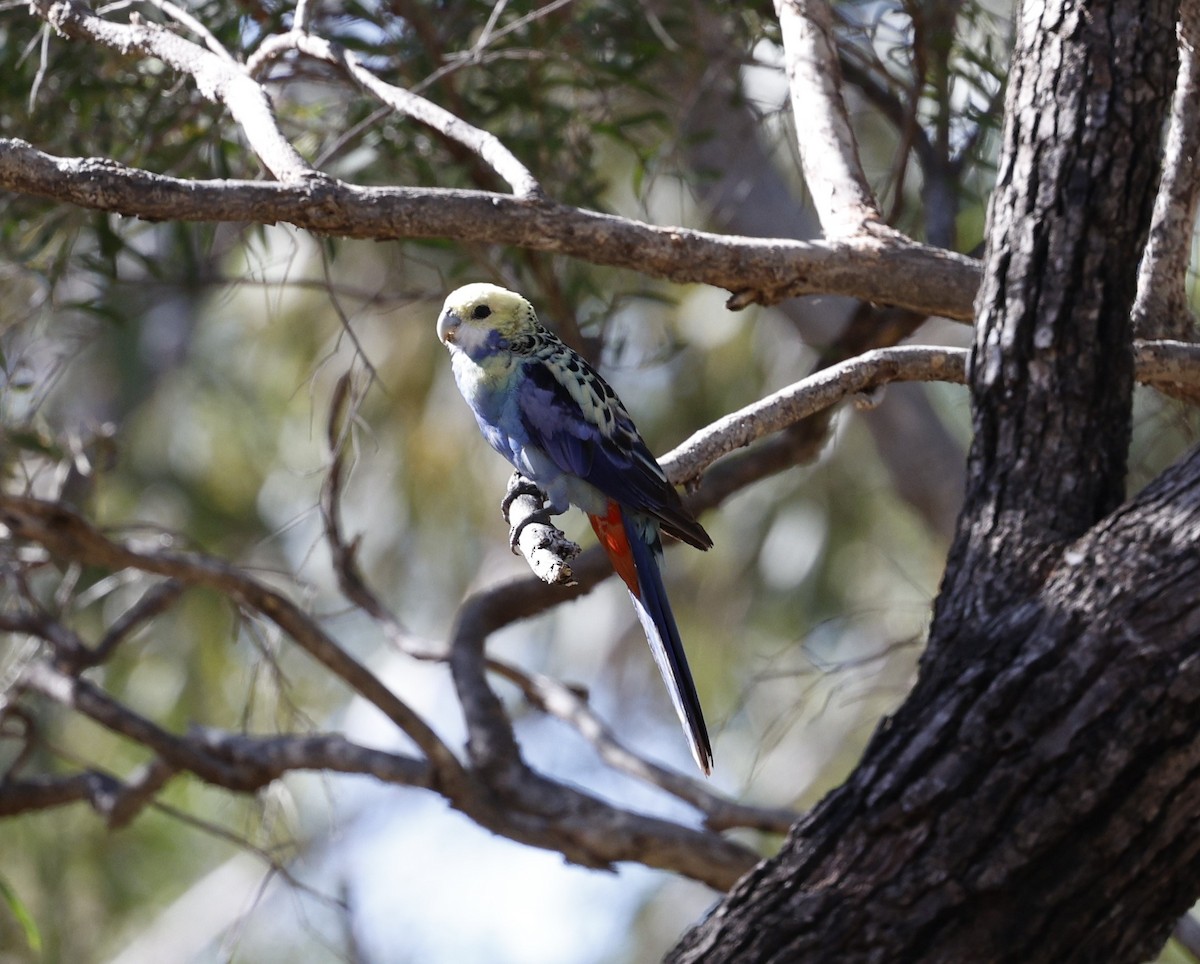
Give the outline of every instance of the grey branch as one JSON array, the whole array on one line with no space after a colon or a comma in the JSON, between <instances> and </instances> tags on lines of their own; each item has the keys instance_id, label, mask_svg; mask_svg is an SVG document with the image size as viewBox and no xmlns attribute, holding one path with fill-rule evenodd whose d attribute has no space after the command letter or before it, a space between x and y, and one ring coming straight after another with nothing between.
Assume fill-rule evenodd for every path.
<instances>
[{"instance_id":1,"label":"grey branch","mask_svg":"<svg viewBox=\"0 0 1200 964\"><path fill-rule=\"evenodd\" d=\"M622 861L636 861L684 874L718 888L727 888L758 859L753 851L708 829L691 828L619 808L531 771L521 760L507 715L486 683L482 644L495 620L544 606L526 590L492 592L465 605L449 661L468 722L471 769L464 768L429 731L425 722L408 719L406 707L346 654L286 598L222 562L195 554L159 549L145 552L110 540L64 506L23 497L0 495L0 520L14 540L41 545L52 556L115 570L130 567L166 576L182 584L207 586L274 621L284 632L401 725L427 755L422 761L364 751L334 737L234 737L201 732L178 737L134 712L91 683L39 659L22 669L20 688L67 706L151 750L157 759L126 783L101 783L121 799L96 807L116 823L131 818L176 773L187 772L238 792L252 792L287 770L308 768L370 773L393 782L430 787L478 824L521 842L561 852L569 861L607 869ZM95 804L96 781L90 778L39 791L26 781L16 796L7 798L0 785L0 811L87 799ZM36 620L23 620L13 627L57 640L53 631ZM715 822L737 819L737 809L710 803ZM757 825L766 818L750 807L742 815Z\"/></svg>"},{"instance_id":2,"label":"grey branch","mask_svg":"<svg viewBox=\"0 0 1200 964\"><path fill-rule=\"evenodd\" d=\"M898 381L934 381L964 384L970 351L963 349L934 346L904 346L873 350L816 373L708 425L659 460L675 484L689 484L719 458L852 396ZM1200 388L1200 345L1167 340L1134 342L1137 381L1164 390L1174 384Z\"/></svg>"},{"instance_id":3,"label":"grey branch","mask_svg":"<svg viewBox=\"0 0 1200 964\"><path fill-rule=\"evenodd\" d=\"M222 762L197 749L187 741L164 730L152 722L114 700L90 682L63 673L46 662L36 661L28 666L18 680L17 686L20 690L37 692L57 703L75 710L113 732L121 734L152 749L161 759L176 769L185 769L215 784L241 789L235 771Z\"/></svg>"},{"instance_id":4,"label":"grey branch","mask_svg":"<svg viewBox=\"0 0 1200 964\"><path fill-rule=\"evenodd\" d=\"M843 96L839 59L833 36L833 15L826 0L776 0L799 148L804 175L826 237L834 239L887 231L862 167Z\"/></svg>"},{"instance_id":5,"label":"grey branch","mask_svg":"<svg viewBox=\"0 0 1200 964\"><path fill-rule=\"evenodd\" d=\"M359 745L338 734L283 734L268 736L254 736L204 728L194 732L189 738L204 747L207 752L244 771L243 780L249 785L264 786L288 772L303 770L369 775L384 783L430 789L434 787L434 773L427 763L412 757Z\"/></svg>"},{"instance_id":6,"label":"grey branch","mask_svg":"<svg viewBox=\"0 0 1200 964\"><path fill-rule=\"evenodd\" d=\"M424 762L398 754L362 746L336 734L292 734L253 736L203 728L183 738L172 737L199 757L221 762L233 782L216 781L219 786L248 792L263 786L292 771L320 771L369 775L384 783L429 789L433 787L432 772ZM85 801L116 827L128 822L177 771L158 757L126 783L109 774L91 771L60 778L10 776L0 782L0 818ZM122 733L136 740L137 734L131 731Z\"/></svg>"},{"instance_id":7,"label":"grey branch","mask_svg":"<svg viewBox=\"0 0 1200 964\"><path fill-rule=\"evenodd\" d=\"M1200 112L1196 109L1200 99L1200 64L1196 47L1200 40L1200 0L1183 0L1180 6L1178 78L1172 104L1161 181L1155 203L1149 236L1139 271L1137 295L1133 310L1135 329L1140 336L1185 339L1195 337L1195 322L1188 301L1186 282L1191 257L1197 202L1200 197Z\"/></svg>"},{"instance_id":8,"label":"grey branch","mask_svg":"<svg viewBox=\"0 0 1200 964\"><path fill-rule=\"evenodd\" d=\"M820 371L707 425L658 460L676 485L691 486L719 459L854 396L873 391L892 382L933 381L964 384L970 352L966 349L936 346L901 346L870 351ZM1159 340L1134 342L1137 381L1169 394L1200 393L1200 345L1180 341ZM536 564L520 546L535 574L542 579L555 560L539 559ZM566 557L556 561L566 567Z\"/></svg>"},{"instance_id":9,"label":"grey branch","mask_svg":"<svg viewBox=\"0 0 1200 964\"><path fill-rule=\"evenodd\" d=\"M113 776L94 770L91 770L65 777L34 777L22 779L8 778L0 781L0 819L34 811L41 811L82 801L88 802L97 812L107 816L111 812L124 791L124 785Z\"/></svg>"},{"instance_id":10,"label":"grey branch","mask_svg":"<svg viewBox=\"0 0 1200 964\"><path fill-rule=\"evenodd\" d=\"M850 396L897 381L937 381L964 383L969 351L944 347L904 346L871 351L820 371L706 426L662 458L660 462L673 482L685 485L695 480L705 469L719 458L793 424Z\"/></svg>"},{"instance_id":11,"label":"grey branch","mask_svg":"<svg viewBox=\"0 0 1200 964\"><path fill-rule=\"evenodd\" d=\"M675 282L706 284L734 292L733 305L774 304L788 298L811 294L841 294L968 322L980 276L977 259L908 241L870 239L818 242L742 237L651 224L539 199L486 192L429 188L368 188L326 179L287 184L251 181L177 179L95 158L61 158L46 154L18 139L0 138L0 188L147 220L271 223L284 222L321 234L378 240L441 238L465 242L507 244L543 252L563 254L595 264L622 267Z\"/></svg>"}]
</instances>

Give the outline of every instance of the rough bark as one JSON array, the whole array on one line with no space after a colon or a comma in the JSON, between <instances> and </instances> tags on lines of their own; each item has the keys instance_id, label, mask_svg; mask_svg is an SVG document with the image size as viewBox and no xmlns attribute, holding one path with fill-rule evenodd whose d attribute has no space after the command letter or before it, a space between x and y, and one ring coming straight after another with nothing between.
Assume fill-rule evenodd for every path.
<instances>
[{"instance_id":1,"label":"rough bark","mask_svg":"<svg viewBox=\"0 0 1200 964\"><path fill-rule=\"evenodd\" d=\"M1025 7L1013 62L998 178L990 208L985 277L976 301L978 319L972 380L975 435L968 468L967 514L962 517L939 605L939 620L985 619L1014 596L1038 586L1057 548L1079 536L1122 499L1131 420L1132 338L1130 311L1136 287L1136 271L1158 182L1162 123L1175 73L1174 9L1170 4L1030 4Z\"/></svg>"},{"instance_id":2,"label":"rough bark","mask_svg":"<svg viewBox=\"0 0 1200 964\"><path fill-rule=\"evenodd\" d=\"M787 859L765 862L736 888L726 905L693 935L675 960L1001 961L1138 960L1153 954L1200 888L1195 856L1200 848L1200 748L1193 736L1200 666L1195 644L1200 625L1200 558L1193 549L1200 532L1200 458L1197 453L1065 552L1041 593L975 632L989 644L989 659L964 666L953 680L920 683L902 711L877 733L855 777L796 827L786 846Z\"/></svg>"},{"instance_id":3,"label":"rough bark","mask_svg":"<svg viewBox=\"0 0 1200 964\"><path fill-rule=\"evenodd\" d=\"M851 778L795 828L778 856L760 864L670 955L673 961L1137 961L1153 954L1200 890L1200 747L1194 739L1200 575L1200 451L1121 507L1131 414L1132 344L1130 308L1157 177L1162 124L1174 74L1174 4L1119 2L1026 4L1015 52L998 183L992 204L971 381L975 428L966 497L919 680L899 712L881 725Z\"/></svg>"}]
</instances>

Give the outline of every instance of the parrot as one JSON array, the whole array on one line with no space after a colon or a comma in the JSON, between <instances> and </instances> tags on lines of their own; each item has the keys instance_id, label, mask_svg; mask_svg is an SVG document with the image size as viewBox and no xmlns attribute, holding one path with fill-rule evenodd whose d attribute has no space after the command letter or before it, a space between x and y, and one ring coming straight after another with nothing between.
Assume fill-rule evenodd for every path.
<instances>
[{"instance_id":1,"label":"parrot","mask_svg":"<svg viewBox=\"0 0 1200 964\"><path fill-rule=\"evenodd\" d=\"M582 509L630 596L698 767L704 775L712 774L713 754L698 695L661 576L662 531L704 551L713 546L711 537L688 510L638 432L625 407L610 386L585 359L539 323L533 305L520 294L490 283L470 283L449 293L437 320L437 334L449 351L455 380L488 443L547 496L540 522L573 506Z\"/></svg>"}]
</instances>

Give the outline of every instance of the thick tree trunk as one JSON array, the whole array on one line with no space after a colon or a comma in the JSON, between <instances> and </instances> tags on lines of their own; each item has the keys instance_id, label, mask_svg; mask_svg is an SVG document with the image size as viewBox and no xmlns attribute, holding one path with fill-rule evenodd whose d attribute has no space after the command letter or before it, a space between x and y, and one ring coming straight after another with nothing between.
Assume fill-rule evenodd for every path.
<instances>
[{"instance_id":1,"label":"thick tree trunk","mask_svg":"<svg viewBox=\"0 0 1200 964\"><path fill-rule=\"evenodd\" d=\"M976 302L977 324L972 379L975 436L969 461L966 503L936 612L943 636L961 620L979 621L1010 606L1014 597L1037 588L1058 551L1118 505L1123 494L1133 383L1131 307L1136 288L1137 269L1158 182L1161 134L1176 64L1175 3L1026 3L1012 66L1000 162L990 210L985 274Z\"/></svg>"},{"instance_id":2,"label":"thick tree trunk","mask_svg":"<svg viewBox=\"0 0 1200 964\"><path fill-rule=\"evenodd\" d=\"M1137 961L1151 956L1200 889L1200 742L1194 738L1200 699L1200 597L1200 454L1195 454L1069 548L1038 594L977 632L989 655L932 685L925 676L901 711L877 733L855 775L794 830L780 857L764 863L738 885L718 911L689 935L674 960L954 962Z\"/></svg>"},{"instance_id":3,"label":"thick tree trunk","mask_svg":"<svg viewBox=\"0 0 1200 964\"><path fill-rule=\"evenodd\" d=\"M1003 147L992 209L972 380L975 429L967 494L918 682L902 708L875 735L854 775L795 828L779 855L757 867L672 953L674 961L1134 961L1152 955L1200 889L1200 743L1194 736L1200 692L1200 453L1194 454L1120 509L1131 418L1132 366L1130 310L1157 177L1162 124L1174 78L1176 8L1164 0L1119 0L1112 3L1026 3L1022 15L1009 90Z\"/></svg>"}]
</instances>

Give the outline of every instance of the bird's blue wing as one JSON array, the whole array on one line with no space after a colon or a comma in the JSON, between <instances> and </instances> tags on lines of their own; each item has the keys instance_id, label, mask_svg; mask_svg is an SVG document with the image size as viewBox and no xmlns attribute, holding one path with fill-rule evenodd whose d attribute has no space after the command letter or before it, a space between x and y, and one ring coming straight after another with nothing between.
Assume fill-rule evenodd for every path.
<instances>
[{"instance_id":1,"label":"bird's blue wing","mask_svg":"<svg viewBox=\"0 0 1200 964\"><path fill-rule=\"evenodd\" d=\"M517 399L523 427L530 441L544 452L560 470L579 477L625 507L657 519L666 531L702 549L711 546L711 540L686 509L637 431L623 406L600 376L580 359L573 360L582 369L583 379L538 359L530 361ZM570 391L564 379L573 379L580 399Z\"/></svg>"}]
</instances>

